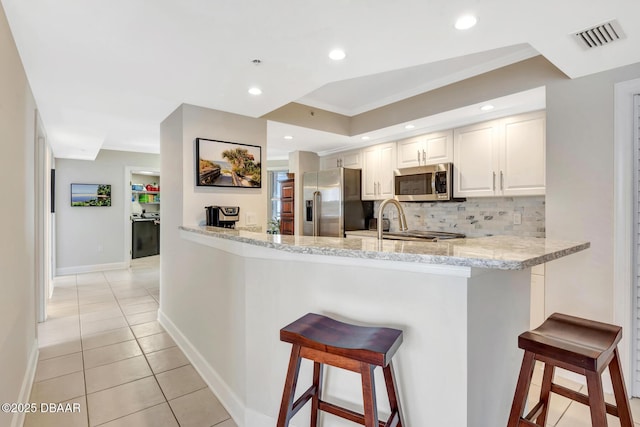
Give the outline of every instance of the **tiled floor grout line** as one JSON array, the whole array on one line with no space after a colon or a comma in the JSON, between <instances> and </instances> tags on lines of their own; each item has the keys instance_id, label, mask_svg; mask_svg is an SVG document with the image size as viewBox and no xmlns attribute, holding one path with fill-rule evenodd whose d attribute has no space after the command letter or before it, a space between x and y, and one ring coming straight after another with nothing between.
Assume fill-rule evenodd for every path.
<instances>
[{"instance_id":1,"label":"tiled floor grout line","mask_svg":"<svg viewBox=\"0 0 640 427\"><path fill-rule=\"evenodd\" d=\"M107 280L108 285L115 298L118 305L124 316L130 330L137 344L140 348L151 373L164 399L164 403L166 403L174 418L177 424L179 425L178 419L173 409L169 403L169 399L168 399L157 378L157 376L150 364L148 359L147 354L142 348L138 339L138 337L133 330L131 325L121 306L120 302L113 292L113 288L111 284L112 283ZM148 296L155 300L150 294L147 288L143 287ZM149 409L146 408L142 410ZM132 414L128 414L127 416Z\"/></svg>"},{"instance_id":2,"label":"tiled floor grout line","mask_svg":"<svg viewBox=\"0 0 640 427\"><path fill-rule=\"evenodd\" d=\"M80 349L81 353L82 367L83 380L84 390L84 400L86 409L85 413L86 413L87 426L90 426L89 412L88 395L86 376L85 362L84 357L84 350L82 338L82 324L80 310L80 298L78 286L78 278L75 274L75 283L77 306L78 313L79 333Z\"/></svg>"}]
</instances>

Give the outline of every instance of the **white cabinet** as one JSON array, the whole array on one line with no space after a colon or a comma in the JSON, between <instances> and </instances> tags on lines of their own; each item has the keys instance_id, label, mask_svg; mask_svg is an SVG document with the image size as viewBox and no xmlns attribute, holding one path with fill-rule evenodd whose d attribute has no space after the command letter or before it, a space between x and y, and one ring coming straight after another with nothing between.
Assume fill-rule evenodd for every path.
<instances>
[{"instance_id":1,"label":"white cabinet","mask_svg":"<svg viewBox=\"0 0 640 427\"><path fill-rule=\"evenodd\" d=\"M462 197L545 195L545 112L534 112L459 128L454 130L454 197Z\"/></svg>"},{"instance_id":2,"label":"white cabinet","mask_svg":"<svg viewBox=\"0 0 640 427\"><path fill-rule=\"evenodd\" d=\"M453 131L444 131L413 137L397 142L397 167L401 168L419 166L449 162L453 162Z\"/></svg>"},{"instance_id":3,"label":"white cabinet","mask_svg":"<svg viewBox=\"0 0 640 427\"><path fill-rule=\"evenodd\" d=\"M396 143L388 143L370 147L363 149L362 186L362 200L381 200L393 197L394 193L394 171L396 163Z\"/></svg>"},{"instance_id":4,"label":"white cabinet","mask_svg":"<svg viewBox=\"0 0 640 427\"><path fill-rule=\"evenodd\" d=\"M358 169L362 168L362 154L361 150L355 150L335 154L328 156L322 157L320 160L320 169L323 170L339 167L342 167L354 169Z\"/></svg>"}]
</instances>

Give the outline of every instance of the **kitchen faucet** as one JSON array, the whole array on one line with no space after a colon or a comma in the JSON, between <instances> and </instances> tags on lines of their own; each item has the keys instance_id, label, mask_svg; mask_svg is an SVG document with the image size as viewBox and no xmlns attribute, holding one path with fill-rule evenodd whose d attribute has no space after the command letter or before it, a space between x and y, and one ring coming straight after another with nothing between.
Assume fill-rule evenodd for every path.
<instances>
[{"instance_id":1,"label":"kitchen faucet","mask_svg":"<svg viewBox=\"0 0 640 427\"><path fill-rule=\"evenodd\" d=\"M391 199L386 199L381 202L378 211L377 231L378 239L381 240L383 239L383 223L382 218L384 209L387 204L391 203L396 206L399 214L399 226L401 231L407 231L408 229L406 218L404 211L400 203L396 199L390 198Z\"/></svg>"}]
</instances>

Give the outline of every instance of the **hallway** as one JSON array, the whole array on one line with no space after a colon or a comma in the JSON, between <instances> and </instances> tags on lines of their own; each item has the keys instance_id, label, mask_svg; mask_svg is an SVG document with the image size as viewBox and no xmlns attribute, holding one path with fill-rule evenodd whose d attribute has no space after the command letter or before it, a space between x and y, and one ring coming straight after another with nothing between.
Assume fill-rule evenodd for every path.
<instances>
[{"instance_id":1,"label":"hallway","mask_svg":"<svg viewBox=\"0 0 640 427\"><path fill-rule=\"evenodd\" d=\"M40 349L39 360L30 400L36 403L69 403L79 411L52 413L37 412L26 416L24 427L149 426L237 427L229 415L173 341L156 320L159 300L159 257L149 257L133 261L131 269L63 276L56 279L54 294L48 305L48 321L39 325L38 334Z\"/></svg>"}]
</instances>

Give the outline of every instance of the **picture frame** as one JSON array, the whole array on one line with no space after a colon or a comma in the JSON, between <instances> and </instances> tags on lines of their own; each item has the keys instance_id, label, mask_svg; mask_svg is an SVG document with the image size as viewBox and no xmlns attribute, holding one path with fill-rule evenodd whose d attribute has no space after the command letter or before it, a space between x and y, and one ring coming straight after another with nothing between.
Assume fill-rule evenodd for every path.
<instances>
[{"instance_id":1,"label":"picture frame","mask_svg":"<svg viewBox=\"0 0 640 427\"><path fill-rule=\"evenodd\" d=\"M195 143L196 147L196 186L209 187L256 188L261 188L261 146L203 138L196 138Z\"/></svg>"},{"instance_id":2,"label":"picture frame","mask_svg":"<svg viewBox=\"0 0 640 427\"><path fill-rule=\"evenodd\" d=\"M70 198L72 207L111 207L111 184L94 184L72 183L71 185Z\"/></svg>"}]
</instances>

